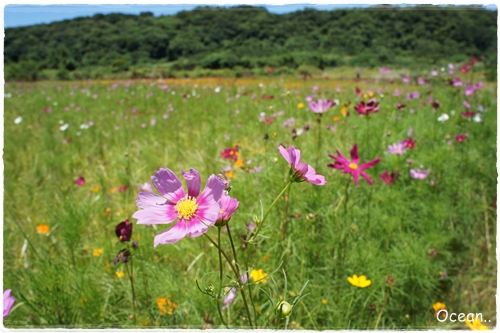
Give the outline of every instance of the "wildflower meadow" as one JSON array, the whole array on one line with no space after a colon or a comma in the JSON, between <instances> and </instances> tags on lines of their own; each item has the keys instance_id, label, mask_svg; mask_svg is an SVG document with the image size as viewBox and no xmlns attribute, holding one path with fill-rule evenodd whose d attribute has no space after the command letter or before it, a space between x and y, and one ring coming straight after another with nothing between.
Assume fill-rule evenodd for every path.
<instances>
[{"instance_id":1,"label":"wildflower meadow","mask_svg":"<svg viewBox=\"0 0 500 333\"><path fill-rule=\"evenodd\" d=\"M310 329L493 329L496 325L496 188L497 87L473 69L482 63L474 58L465 63L445 64L421 72L383 68L364 72L364 80L335 79L335 73L309 78L286 76L264 76L232 79L214 78L7 82L4 87L4 153L3 256L4 326L8 328L183 328Z\"/></svg>"}]
</instances>

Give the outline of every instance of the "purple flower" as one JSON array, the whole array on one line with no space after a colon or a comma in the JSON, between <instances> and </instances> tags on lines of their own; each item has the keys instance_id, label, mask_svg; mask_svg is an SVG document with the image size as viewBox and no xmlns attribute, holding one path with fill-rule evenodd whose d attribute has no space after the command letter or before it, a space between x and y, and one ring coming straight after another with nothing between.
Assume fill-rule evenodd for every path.
<instances>
[{"instance_id":1,"label":"purple flower","mask_svg":"<svg viewBox=\"0 0 500 333\"><path fill-rule=\"evenodd\" d=\"M192 238L200 236L208 231L208 227L216 223L220 209L219 202L225 188L224 183L215 175L210 176L202 193L200 195L201 179L199 174L194 168L187 172L181 171L186 181L188 190L186 195L181 182L174 172L167 168L161 167L151 178L152 183L161 195L148 192L140 192L135 205L143 209L134 213L132 217L138 219L138 224L168 224L178 219L177 223L171 228L158 234L153 241L155 247L161 244L175 243L187 236Z\"/></svg>"},{"instance_id":2,"label":"purple flower","mask_svg":"<svg viewBox=\"0 0 500 333\"><path fill-rule=\"evenodd\" d=\"M240 277L240 283L242 284L246 284L248 281L248 274L246 273L244 274ZM251 223L253 223L252 221Z\"/></svg>"},{"instance_id":3,"label":"purple flower","mask_svg":"<svg viewBox=\"0 0 500 333\"><path fill-rule=\"evenodd\" d=\"M224 298L223 301L224 306L220 309L223 310L224 310L228 308L230 304L231 304L234 302L236 295L236 288L233 287Z\"/></svg>"},{"instance_id":4,"label":"purple flower","mask_svg":"<svg viewBox=\"0 0 500 333\"><path fill-rule=\"evenodd\" d=\"M472 108L471 107L471 106L467 101L463 101L463 105L468 109Z\"/></svg>"},{"instance_id":5,"label":"purple flower","mask_svg":"<svg viewBox=\"0 0 500 333\"><path fill-rule=\"evenodd\" d=\"M155 119L151 119L150 121L150 125L153 126L155 126L156 122L156 120Z\"/></svg>"},{"instance_id":6,"label":"purple flower","mask_svg":"<svg viewBox=\"0 0 500 333\"><path fill-rule=\"evenodd\" d=\"M416 99L420 97L420 93L417 91L413 91L415 92L411 93L411 95L410 95L412 99Z\"/></svg>"},{"instance_id":7,"label":"purple flower","mask_svg":"<svg viewBox=\"0 0 500 333\"><path fill-rule=\"evenodd\" d=\"M113 261L114 266L115 265L119 262L126 263L129 261L130 261L131 255L130 251L127 249L122 249L118 254Z\"/></svg>"},{"instance_id":8,"label":"purple flower","mask_svg":"<svg viewBox=\"0 0 500 333\"><path fill-rule=\"evenodd\" d=\"M12 295L11 297L12 290L10 289L6 289L3 296L3 318L7 317L10 313L16 300Z\"/></svg>"},{"instance_id":9,"label":"purple flower","mask_svg":"<svg viewBox=\"0 0 500 333\"><path fill-rule=\"evenodd\" d=\"M331 107L335 105L335 103L331 101L320 99L316 102L314 101L310 102L309 106L314 113L320 114L324 113Z\"/></svg>"},{"instance_id":10,"label":"purple flower","mask_svg":"<svg viewBox=\"0 0 500 333\"><path fill-rule=\"evenodd\" d=\"M132 234L133 224L129 222L128 218L127 220L124 221L118 224L115 228L115 232L120 242L123 242L130 241Z\"/></svg>"},{"instance_id":11,"label":"purple flower","mask_svg":"<svg viewBox=\"0 0 500 333\"><path fill-rule=\"evenodd\" d=\"M309 96L306 96L305 100L308 102L312 102L314 99L312 95L307 95Z\"/></svg>"},{"instance_id":12,"label":"purple flower","mask_svg":"<svg viewBox=\"0 0 500 333\"><path fill-rule=\"evenodd\" d=\"M309 165L300 161L300 150L296 149L292 146L290 146L287 151L283 146L279 146L279 150L281 154L290 165L293 173L294 180L298 182L306 181L312 184L319 185L325 185L326 183L324 176L317 174L315 170Z\"/></svg>"},{"instance_id":13,"label":"purple flower","mask_svg":"<svg viewBox=\"0 0 500 333\"><path fill-rule=\"evenodd\" d=\"M426 178L429 173L429 171L428 170L424 170L418 169L419 170L411 169L410 170L410 174L412 178L421 180Z\"/></svg>"},{"instance_id":14,"label":"purple flower","mask_svg":"<svg viewBox=\"0 0 500 333\"><path fill-rule=\"evenodd\" d=\"M401 155L405 154L406 151L405 150L406 146L404 142L399 142L388 146L389 153L397 155Z\"/></svg>"},{"instance_id":15,"label":"purple flower","mask_svg":"<svg viewBox=\"0 0 500 333\"><path fill-rule=\"evenodd\" d=\"M410 77L406 76L403 76L402 81L404 83L409 83L410 81Z\"/></svg>"},{"instance_id":16,"label":"purple flower","mask_svg":"<svg viewBox=\"0 0 500 333\"><path fill-rule=\"evenodd\" d=\"M293 127L295 123L295 118L293 117L291 118L290 118L283 122L282 125L284 127Z\"/></svg>"},{"instance_id":17,"label":"purple flower","mask_svg":"<svg viewBox=\"0 0 500 333\"><path fill-rule=\"evenodd\" d=\"M383 74L384 73L389 73L390 71L390 69L386 67L383 67L379 69L379 72Z\"/></svg>"},{"instance_id":18,"label":"purple flower","mask_svg":"<svg viewBox=\"0 0 500 333\"><path fill-rule=\"evenodd\" d=\"M399 97L400 95L400 89L395 89L394 91L394 95L395 97Z\"/></svg>"}]
</instances>

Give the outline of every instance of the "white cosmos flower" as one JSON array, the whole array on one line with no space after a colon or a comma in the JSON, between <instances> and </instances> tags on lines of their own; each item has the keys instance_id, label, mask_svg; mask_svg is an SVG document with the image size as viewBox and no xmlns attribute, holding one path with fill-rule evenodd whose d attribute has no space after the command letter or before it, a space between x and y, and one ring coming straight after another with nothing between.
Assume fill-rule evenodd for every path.
<instances>
[{"instance_id":1,"label":"white cosmos flower","mask_svg":"<svg viewBox=\"0 0 500 333\"><path fill-rule=\"evenodd\" d=\"M63 131L67 130L69 126L69 124L65 124L61 126L60 125L60 130Z\"/></svg>"},{"instance_id":2,"label":"white cosmos flower","mask_svg":"<svg viewBox=\"0 0 500 333\"><path fill-rule=\"evenodd\" d=\"M18 124L22 122L22 117L20 116L18 117L14 120L15 125L16 124Z\"/></svg>"},{"instance_id":3,"label":"white cosmos flower","mask_svg":"<svg viewBox=\"0 0 500 333\"><path fill-rule=\"evenodd\" d=\"M475 122L479 122L483 121L483 118L481 114L478 113L477 112L473 118L474 123Z\"/></svg>"},{"instance_id":4,"label":"white cosmos flower","mask_svg":"<svg viewBox=\"0 0 500 333\"><path fill-rule=\"evenodd\" d=\"M443 122L447 121L449 118L450 117L446 114L442 114L438 119L438 121Z\"/></svg>"},{"instance_id":5,"label":"white cosmos flower","mask_svg":"<svg viewBox=\"0 0 500 333\"><path fill-rule=\"evenodd\" d=\"M82 124L80 127L80 129L88 129L89 127L89 125L87 124Z\"/></svg>"}]
</instances>

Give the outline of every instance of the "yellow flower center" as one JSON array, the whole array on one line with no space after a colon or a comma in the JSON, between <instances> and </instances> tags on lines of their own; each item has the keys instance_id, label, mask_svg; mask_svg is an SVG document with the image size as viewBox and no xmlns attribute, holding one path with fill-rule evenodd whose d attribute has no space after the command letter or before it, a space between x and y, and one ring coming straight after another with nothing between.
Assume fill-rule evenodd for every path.
<instances>
[{"instance_id":1,"label":"yellow flower center","mask_svg":"<svg viewBox=\"0 0 500 333\"><path fill-rule=\"evenodd\" d=\"M350 163L349 166L352 170L356 170L358 167L359 166L355 163Z\"/></svg>"},{"instance_id":2,"label":"yellow flower center","mask_svg":"<svg viewBox=\"0 0 500 333\"><path fill-rule=\"evenodd\" d=\"M189 219L194 216L195 213L198 208L198 206L196 203L196 199L189 196L180 200L179 200L174 209L178 212L179 218Z\"/></svg>"}]
</instances>

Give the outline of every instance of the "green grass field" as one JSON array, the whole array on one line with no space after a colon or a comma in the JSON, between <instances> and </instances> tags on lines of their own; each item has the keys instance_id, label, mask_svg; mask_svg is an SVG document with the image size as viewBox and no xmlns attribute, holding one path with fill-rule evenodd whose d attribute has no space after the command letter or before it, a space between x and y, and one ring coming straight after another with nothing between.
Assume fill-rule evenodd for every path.
<instances>
[{"instance_id":1,"label":"green grass field","mask_svg":"<svg viewBox=\"0 0 500 333\"><path fill-rule=\"evenodd\" d=\"M305 298L295 305L288 319L287 329L467 329L466 322L438 321L433 306L441 301L449 313L482 313L484 325L492 329L496 324L496 167L497 107L496 84L487 84L466 98L463 87L447 86L448 76L441 73L423 86L370 80L362 82L284 77L245 79L182 79L122 81L11 83L5 84L4 113L4 174L3 285L17 299L13 309L3 323L8 328L146 328L223 328L216 300L200 292L196 280L202 290L212 284L219 293L219 251L206 237L185 238L174 244L153 246L154 236L169 226L158 224L158 229L137 223L131 216L138 210L135 203L139 189L162 165L174 171L181 179L181 170L198 169L203 185L211 174L227 173L233 188L229 194L241 203L229 223L242 271L262 271L269 276L258 283L251 279L243 288L249 301L250 319L239 288L233 303L221 313L229 327L285 328L286 319L278 320L274 308L281 297L288 300L297 295L306 281ZM290 167L278 150L280 144L301 149L302 159L327 179L326 186L316 186L307 182L293 183L272 209L255 244L244 244L239 236L248 234L247 225L268 208L286 184ZM380 157L382 161L366 171L375 184L371 187L361 176L357 187L350 175L326 166L337 149L347 156L356 142L362 164ZM308 108L306 97L336 99L340 103L319 117ZM132 241L138 241L138 249L120 242L114 231L117 224L128 219L133 223ZM380 110L369 119L359 116L353 106L372 96L380 103ZM387 146L407 139L410 127L417 146L402 155L390 155ZM224 261L222 287L234 286L236 277ZM360 289L346 280L354 275L365 275L372 285ZM119 251L128 247L132 253L131 262L112 264ZM222 150L238 145L238 163L221 157ZM385 170L401 174L394 184L384 184L379 177ZM483 121L463 117L465 100ZM227 231L221 231L221 247L231 256L231 247ZM425 180L410 177L410 169L431 170ZM477 83L481 78L460 74L462 81ZM217 240L217 226L208 229L209 238ZM418 91L421 97L406 101L406 94ZM437 110L429 103L429 96L440 102ZM468 133L464 142L457 142L454 136ZM282 123L293 117L296 122L289 128ZM446 122L437 121L442 114L450 116ZM81 176L85 181L81 187L75 183ZM400 111L395 105L399 102L407 105ZM398 98L393 95L396 88L402 93ZM292 127L299 135L292 140ZM341 114L345 104L348 116ZM363 92L357 97L355 86Z\"/></svg>"}]
</instances>

